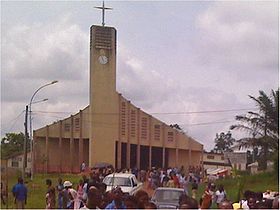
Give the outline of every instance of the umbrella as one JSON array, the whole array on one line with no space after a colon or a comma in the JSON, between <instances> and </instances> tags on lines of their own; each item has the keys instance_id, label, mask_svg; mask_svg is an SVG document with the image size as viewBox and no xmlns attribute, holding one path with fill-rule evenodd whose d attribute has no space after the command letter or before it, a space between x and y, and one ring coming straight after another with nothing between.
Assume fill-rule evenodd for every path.
<instances>
[{"instance_id":1,"label":"umbrella","mask_svg":"<svg viewBox=\"0 0 280 210\"><path fill-rule=\"evenodd\" d=\"M111 167L112 168L113 167L112 164L107 163L103 162L98 162L100 163L97 163L91 168L96 169L103 168L107 168Z\"/></svg>"}]
</instances>

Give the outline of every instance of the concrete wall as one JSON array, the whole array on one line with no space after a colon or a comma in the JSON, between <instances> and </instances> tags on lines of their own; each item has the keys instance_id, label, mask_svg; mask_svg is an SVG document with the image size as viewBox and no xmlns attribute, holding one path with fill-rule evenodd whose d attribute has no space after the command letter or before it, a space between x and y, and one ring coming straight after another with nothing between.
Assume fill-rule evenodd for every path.
<instances>
[{"instance_id":1,"label":"concrete wall","mask_svg":"<svg viewBox=\"0 0 280 210\"><path fill-rule=\"evenodd\" d=\"M89 138L90 123L90 119L89 106L87 106L84 110L80 110L80 112L65 119L57 122L55 122L52 124L48 125L49 133L49 137L53 137L55 138L60 136L60 134L62 138L70 138L71 136L71 130L73 133L73 138L78 138L83 135L83 138ZM36 131L36 136L46 136L47 132L46 127L44 127L37 130Z\"/></svg>"}]
</instances>

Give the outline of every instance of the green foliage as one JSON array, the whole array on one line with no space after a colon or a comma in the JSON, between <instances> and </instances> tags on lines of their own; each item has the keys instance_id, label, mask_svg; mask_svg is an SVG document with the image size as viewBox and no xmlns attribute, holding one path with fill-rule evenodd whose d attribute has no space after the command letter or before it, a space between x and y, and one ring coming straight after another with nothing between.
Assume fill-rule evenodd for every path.
<instances>
[{"instance_id":1,"label":"green foliage","mask_svg":"<svg viewBox=\"0 0 280 210\"><path fill-rule=\"evenodd\" d=\"M218 133L216 134L215 143L214 151L217 152L223 153L224 152L228 152L233 151L230 148L233 144L235 140L236 139L232 138L232 135L230 131L229 130L226 134L223 132L222 131L219 135Z\"/></svg>"},{"instance_id":2,"label":"green foliage","mask_svg":"<svg viewBox=\"0 0 280 210\"><path fill-rule=\"evenodd\" d=\"M249 175L241 176L237 176L237 178L233 178L218 180L216 184L216 185L223 184L225 189L226 190L228 199L234 202L238 202L238 197L243 198L243 194L246 190L250 190L256 192L264 192L267 190L278 191L279 182L278 178L279 177L272 173L261 173L263 174Z\"/></svg>"},{"instance_id":3,"label":"green foliage","mask_svg":"<svg viewBox=\"0 0 280 210\"><path fill-rule=\"evenodd\" d=\"M266 169L267 165L267 161L269 157L271 152L279 152L279 90L276 91L272 90L269 97L264 91L259 91L259 97L248 96L255 101L257 106L258 112L251 111L244 115L240 115L236 116L236 120L239 121L239 124L233 125L229 128L234 129L242 130L248 132L249 136L241 139L237 141L241 147L260 147L259 164L261 169Z\"/></svg>"},{"instance_id":4,"label":"green foliage","mask_svg":"<svg viewBox=\"0 0 280 210\"><path fill-rule=\"evenodd\" d=\"M24 151L24 143L25 135L22 133L16 134L18 133L7 133L1 140L1 158L6 158L14 154L19 153ZM31 148L28 140L27 145L28 145L27 149Z\"/></svg>"},{"instance_id":5,"label":"green foliage","mask_svg":"<svg viewBox=\"0 0 280 210\"><path fill-rule=\"evenodd\" d=\"M273 154L273 159L272 157L273 161L274 165L273 164L274 170L274 172L276 176L279 176L279 153L277 152Z\"/></svg>"},{"instance_id":6,"label":"green foliage","mask_svg":"<svg viewBox=\"0 0 280 210\"><path fill-rule=\"evenodd\" d=\"M241 177L238 177L237 180L238 180L237 183L237 193L236 198L233 198L237 201L241 200L241 199L243 195L243 192L245 184L246 177L244 176Z\"/></svg>"}]
</instances>

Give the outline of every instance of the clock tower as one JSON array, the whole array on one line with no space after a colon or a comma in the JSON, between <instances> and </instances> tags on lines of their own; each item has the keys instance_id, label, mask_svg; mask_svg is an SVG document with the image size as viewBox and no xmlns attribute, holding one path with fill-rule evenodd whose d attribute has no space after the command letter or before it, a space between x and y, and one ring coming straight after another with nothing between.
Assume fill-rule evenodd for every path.
<instances>
[{"instance_id":1,"label":"clock tower","mask_svg":"<svg viewBox=\"0 0 280 210\"><path fill-rule=\"evenodd\" d=\"M89 162L90 166L94 165L98 160L104 162L111 163L113 166L115 162L114 158L115 148L115 143L118 139L118 95L116 91L116 29L112 27L93 25L90 30L90 109L89 120L90 130L89 153ZM109 153L112 155L105 155Z\"/></svg>"}]
</instances>

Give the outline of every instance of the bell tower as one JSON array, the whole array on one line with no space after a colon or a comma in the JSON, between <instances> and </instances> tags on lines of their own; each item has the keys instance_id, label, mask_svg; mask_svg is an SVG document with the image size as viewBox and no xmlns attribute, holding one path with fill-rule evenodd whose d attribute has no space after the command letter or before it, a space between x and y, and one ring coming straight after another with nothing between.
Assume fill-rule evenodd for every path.
<instances>
[{"instance_id":1,"label":"bell tower","mask_svg":"<svg viewBox=\"0 0 280 210\"><path fill-rule=\"evenodd\" d=\"M105 155L107 154L115 154L115 141L118 140L118 123L119 119L118 114L119 109L118 96L116 89L116 29L112 27L108 27L103 25L103 26L92 25L90 29L90 111L89 118L90 130L89 153L89 163L91 167L98 162L105 162L110 163L114 166L115 162L114 155Z\"/></svg>"}]
</instances>

